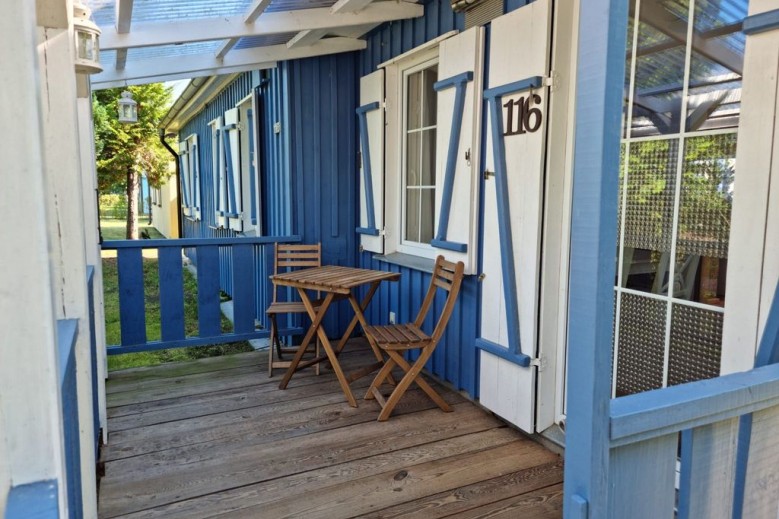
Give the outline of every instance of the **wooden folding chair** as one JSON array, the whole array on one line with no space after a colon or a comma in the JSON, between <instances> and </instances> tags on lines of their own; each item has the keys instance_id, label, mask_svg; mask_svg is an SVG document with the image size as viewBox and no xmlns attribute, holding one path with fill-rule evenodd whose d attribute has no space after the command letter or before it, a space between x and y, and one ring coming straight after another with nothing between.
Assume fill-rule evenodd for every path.
<instances>
[{"instance_id":1,"label":"wooden folding chair","mask_svg":"<svg viewBox=\"0 0 779 519\"><path fill-rule=\"evenodd\" d=\"M268 368L268 375L272 377L274 368L288 368L292 360L283 360L283 354L294 354L298 348L282 347L278 332L278 325L276 316L280 314L308 314L304 305L301 301L278 301L278 288L274 284L273 293L273 301L266 311L271 323ZM274 250L274 274L277 274L300 268L321 267L321 243L313 244L282 244L276 243ZM313 344L315 355L319 355L319 339ZM316 375L320 374L318 363L315 367ZM314 300L314 307L318 308L319 302ZM274 351L278 358L274 360Z\"/></svg>"},{"instance_id":2,"label":"wooden folding chair","mask_svg":"<svg viewBox=\"0 0 779 519\"><path fill-rule=\"evenodd\" d=\"M408 324L381 326L367 326L364 330L368 340L388 354L389 358L373 381L364 399L376 399L382 408L377 421L386 421L403 395L412 383L416 383L444 412L452 412L451 408L445 401L419 374L433 352L444 332L455 305L462 281L464 270L463 262L453 263L445 260L443 256L438 256L429 288L415 321ZM438 288L445 290L448 294L443 310L431 336L427 335L421 328L434 301ZM381 385L387 380L396 364L406 372L401 381L397 384L389 397L385 399L380 390ZM403 358L403 352L412 349L420 349L420 355L412 366Z\"/></svg>"}]
</instances>

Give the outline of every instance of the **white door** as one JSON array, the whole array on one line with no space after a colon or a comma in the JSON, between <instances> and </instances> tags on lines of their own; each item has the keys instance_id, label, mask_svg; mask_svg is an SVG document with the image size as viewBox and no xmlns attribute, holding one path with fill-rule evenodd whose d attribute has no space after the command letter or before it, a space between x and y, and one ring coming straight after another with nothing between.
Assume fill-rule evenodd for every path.
<instances>
[{"instance_id":1,"label":"white door","mask_svg":"<svg viewBox=\"0 0 779 519\"><path fill-rule=\"evenodd\" d=\"M489 85L484 89L488 103L488 137L485 151L488 177L485 183L484 203L483 274L481 312L481 333L476 345L481 349L480 368L480 403L527 432L534 432L537 370L533 360L537 357L540 268L544 180L546 156L546 124L549 93L545 79L550 73L551 0L539 0L492 21L489 62Z\"/></svg>"}]
</instances>

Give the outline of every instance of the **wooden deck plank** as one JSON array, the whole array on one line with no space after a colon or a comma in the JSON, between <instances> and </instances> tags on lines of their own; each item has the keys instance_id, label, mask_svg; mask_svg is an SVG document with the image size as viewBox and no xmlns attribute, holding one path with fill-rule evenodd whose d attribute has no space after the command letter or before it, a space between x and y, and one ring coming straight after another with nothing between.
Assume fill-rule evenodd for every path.
<instances>
[{"instance_id":1,"label":"wooden deck plank","mask_svg":"<svg viewBox=\"0 0 779 519\"><path fill-rule=\"evenodd\" d=\"M558 519L562 517L563 494L563 484L558 484L528 493L520 495L452 516L458 519L477 519L488 517L492 519L514 519L520 517L524 519Z\"/></svg>"},{"instance_id":2,"label":"wooden deck plank","mask_svg":"<svg viewBox=\"0 0 779 519\"><path fill-rule=\"evenodd\" d=\"M157 506L209 493L247 485L424 443L428 443L445 435L459 435L495 427L498 421L488 416L470 404L459 404L465 409L458 409L453 413L442 413L438 408L409 413L412 404L406 404L404 411L409 414L396 416L390 422L382 423L374 421L259 445L241 445L236 448L226 449L204 444L193 446L191 456L182 458L186 450L179 449L116 461L111 471L117 476L108 475L112 463L106 464L106 477L101 481L100 510L101 516L110 517ZM433 420L434 414L441 420Z\"/></svg>"},{"instance_id":3,"label":"wooden deck plank","mask_svg":"<svg viewBox=\"0 0 779 519\"><path fill-rule=\"evenodd\" d=\"M443 414L419 389L408 392L391 421L379 423L377 403L359 399L359 408L349 408L331 371L317 377L308 369L298 374L287 390L278 390L279 377L267 378L265 351L227 357L111 373L109 401L109 440L101 455L106 470L99 489L99 517L165 518L250 517L482 517L559 517L561 466L560 458L440 384L433 384L456 411ZM352 341L341 359L348 370L374 361L364 341ZM356 395L361 396L371 376L352 383Z\"/></svg>"},{"instance_id":4,"label":"wooden deck plank","mask_svg":"<svg viewBox=\"0 0 779 519\"><path fill-rule=\"evenodd\" d=\"M306 491L304 500L297 496L290 496L284 499L222 515L225 519L252 518L261 516L288 519L304 517L308 519L332 519L338 517L357 517L402 501L409 501L474 483L495 474L518 468L527 468L551 461L555 455L529 440L519 439L513 442L483 451L462 454L412 465L399 471L390 471L370 477L345 482L313 491Z\"/></svg>"},{"instance_id":5,"label":"wooden deck plank","mask_svg":"<svg viewBox=\"0 0 779 519\"><path fill-rule=\"evenodd\" d=\"M444 457L483 450L515 441L517 437L516 433L507 427L495 427L487 430L440 440L390 452L275 479L265 482L207 495L161 507L121 517L136 519L204 519L220 513L231 512L285 498L291 494L302 495L307 492L332 485L336 482L370 476L389 471L399 471L411 463L421 463Z\"/></svg>"},{"instance_id":6,"label":"wooden deck plank","mask_svg":"<svg viewBox=\"0 0 779 519\"><path fill-rule=\"evenodd\" d=\"M496 502L505 500L563 482L563 467L562 458L554 461L513 472L499 477L483 481L387 508L365 515L365 519L374 518L389 519L393 518L416 519L434 519L448 517Z\"/></svg>"}]
</instances>

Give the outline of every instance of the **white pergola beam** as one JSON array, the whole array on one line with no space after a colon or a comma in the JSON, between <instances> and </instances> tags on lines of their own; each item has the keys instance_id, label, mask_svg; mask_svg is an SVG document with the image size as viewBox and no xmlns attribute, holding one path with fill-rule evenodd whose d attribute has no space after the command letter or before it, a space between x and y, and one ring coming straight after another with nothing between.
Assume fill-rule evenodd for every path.
<instances>
[{"instance_id":1,"label":"white pergola beam","mask_svg":"<svg viewBox=\"0 0 779 519\"><path fill-rule=\"evenodd\" d=\"M335 29L340 27L381 23L389 21L423 16L424 6L409 3L377 2L369 5L359 13L341 14L331 14L329 8L320 8L291 11L266 13L262 18L262 24L246 25L242 16L188 20L169 24L152 23L135 24L133 31L128 34L119 34L114 27L101 27L101 49L117 49L176 44L188 42L216 40L264 35L268 35L319 29Z\"/></svg>"},{"instance_id":2,"label":"white pergola beam","mask_svg":"<svg viewBox=\"0 0 779 519\"><path fill-rule=\"evenodd\" d=\"M311 45L322 39L327 34L328 30L326 29L322 29L318 30L310 30L302 31L297 34L286 44L288 48L292 49Z\"/></svg>"},{"instance_id":3,"label":"white pergola beam","mask_svg":"<svg viewBox=\"0 0 779 519\"><path fill-rule=\"evenodd\" d=\"M113 88L124 87L132 85L140 85L152 83L182 80L192 79L198 77L208 77L214 74L203 72L187 72L175 74L159 76L150 79L141 77L124 80L120 80L96 83L91 83L91 90L95 91ZM266 63L259 63L238 67L221 69L219 74L226 75L258 70L271 69L277 66L277 62L270 62Z\"/></svg>"},{"instance_id":4,"label":"white pergola beam","mask_svg":"<svg viewBox=\"0 0 779 519\"><path fill-rule=\"evenodd\" d=\"M254 0L250 6L247 10L244 16L244 22L248 24L253 24L257 19L265 10L270 4L272 0Z\"/></svg>"},{"instance_id":5,"label":"white pergola beam","mask_svg":"<svg viewBox=\"0 0 779 519\"><path fill-rule=\"evenodd\" d=\"M115 0L115 10L116 32L120 34L125 34L130 32L131 23L133 6L133 0Z\"/></svg>"},{"instance_id":6,"label":"white pergola beam","mask_svg":"<svg viewBox=\"0 0 779 519\"><path fill-rule=\"evenodd\" d=\"M234 51L221 60L210 54L199 54L134 61L128 62L124 70L109 70L92 76L92 84L97 87L107 83L130 84L131 81L142 80L141 83L151 83L172 76L196 77L208 75L215 75L236 72L238 68L248 70L257 69L259 64L361 50L367 47L366 41L348 38L329 38L310 46L290 49L285 44Z\"/></svg>"},{"instance_id":7,"label":"white pergola beam","mask_svg":"<svg viewBox=\"0 0 779 519\"><path fill-rule=\"evenodd\" d=\"M330 8L330 12L334 14L355 13L360 11L374 0L339 0Z\"/></svg>"}]
</instances>

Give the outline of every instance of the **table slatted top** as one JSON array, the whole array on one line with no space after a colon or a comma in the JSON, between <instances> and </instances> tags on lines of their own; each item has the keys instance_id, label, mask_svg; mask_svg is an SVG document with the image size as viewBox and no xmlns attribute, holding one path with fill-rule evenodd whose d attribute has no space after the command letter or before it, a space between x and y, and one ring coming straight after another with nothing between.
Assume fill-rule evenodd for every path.
<instances>
[{"instance_id":1,"label":"table slatted top","mask_svg":"<svg viewBox=\"0 0 779 519\"><path fill-rule=\"evenodd\" d=\"M339 266L323 266L311 268L270 276L271 280L278 285L330 292L347 294L355 287L379 281L397 281L400 277L400 273L373 270Z\"/></svg>"}]
</instances>

